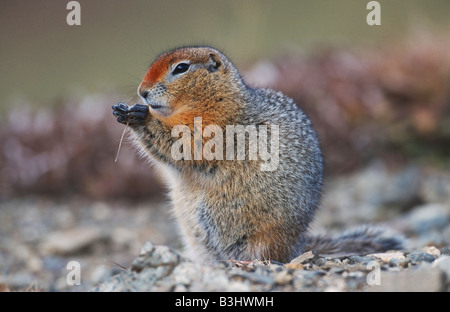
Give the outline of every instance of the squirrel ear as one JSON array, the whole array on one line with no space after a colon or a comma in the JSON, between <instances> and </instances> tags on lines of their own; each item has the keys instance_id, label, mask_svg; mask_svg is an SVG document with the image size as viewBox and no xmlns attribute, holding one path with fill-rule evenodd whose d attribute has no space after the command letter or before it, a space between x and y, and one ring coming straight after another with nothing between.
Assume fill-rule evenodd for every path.
<instances>
[{"instance_id":1,"label":"squirrel ear","mask_svg":"<svg viewBox=\"0 0 450 312\"><path fill-rule=\"evenodd\" d=\"M218 71L222 64L222 63L219 57L214 53L210 53L208 62L205 64L208 71L210 72L214 72Z\"/></svg>"}]
</instances>

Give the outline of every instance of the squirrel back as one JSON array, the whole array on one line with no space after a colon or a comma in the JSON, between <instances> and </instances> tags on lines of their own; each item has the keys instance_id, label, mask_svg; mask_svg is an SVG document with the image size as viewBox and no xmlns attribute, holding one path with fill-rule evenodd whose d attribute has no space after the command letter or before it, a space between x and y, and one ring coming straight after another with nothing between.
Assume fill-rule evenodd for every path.
<instances>
[{"instance_id":1,"label":"squirrel back","mask_svg":"<svg viewBox=\"0 0 450 312\"><path fill-rule=\"evenodd\" d=\"M163 173L170 190L174 214L178 222L188 257L206 261L266 259L287 262L308 249L321 250L328 246L332 251L336 248L367 251L367 246L374 246L377 251L397 248L399 244L377 240L382 232L360 231L353 235L315 239L307 234L309 225L319 205L323 181L323 160L318 138L308 117L288 96L270 89L253 88L246 85L233 65L223 53L210 47L184 47L162 54L151 66L137 90L146 105L137 104L131 107L121 103L114 106L114 114L119 122L129 124L143 153L149 156ZM243 149L239 150L239 139L243 140ZM236 140L237 146L230 147ZM252 146L252 140L258 144Z\"/></svg>"}]
</instances>

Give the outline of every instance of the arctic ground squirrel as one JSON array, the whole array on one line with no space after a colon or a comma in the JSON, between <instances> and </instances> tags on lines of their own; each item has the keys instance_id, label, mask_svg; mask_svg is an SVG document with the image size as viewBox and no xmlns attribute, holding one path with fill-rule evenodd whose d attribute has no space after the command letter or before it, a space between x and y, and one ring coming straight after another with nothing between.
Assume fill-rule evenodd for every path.
<instances>
[{"instance_id":1,"label":"arctic ground squirrel","mask_svg":"<svg viewBox=\"0 0 450 312\"><path fill-rule=\"evenodd\" d=\"M113 106L113 113L119 123L130 125L135 140L144 154L148 155L165 179L170 190L174 214L179 225L187 257L204 261L271 259L285 263L309 250L319 254L378 252L401 248L401 241L393 237L385 237L384 232L377 228L366 226L335 236L310 236L307 230L319 205L323 182L323 160L318 138L309 119L294 101L280 92L269 89L250 87L244 82L236 68L224 54L212 47L182 47L160 55L149 68L138 88L138 93L144 104L129 105L120 102Z\"/></svg>"}]
</instances>

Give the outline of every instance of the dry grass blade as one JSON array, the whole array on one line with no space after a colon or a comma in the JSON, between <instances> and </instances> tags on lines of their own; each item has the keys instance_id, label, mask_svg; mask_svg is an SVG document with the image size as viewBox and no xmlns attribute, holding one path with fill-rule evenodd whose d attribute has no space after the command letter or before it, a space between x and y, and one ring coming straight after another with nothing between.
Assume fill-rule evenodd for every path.
<instances>
[{"instance_id":1,"label":"dry grass blade","mask_svg":"<svg viewBox=\"0 0 450 312\"><path fill-rule=\"evenodd\" d=\"M120 151L122 144L125 133L128 128L129 123L127 123L122 133L118 148L115 160L115 162L117 162L120 152Z\"/></svg>"}]
</instances>

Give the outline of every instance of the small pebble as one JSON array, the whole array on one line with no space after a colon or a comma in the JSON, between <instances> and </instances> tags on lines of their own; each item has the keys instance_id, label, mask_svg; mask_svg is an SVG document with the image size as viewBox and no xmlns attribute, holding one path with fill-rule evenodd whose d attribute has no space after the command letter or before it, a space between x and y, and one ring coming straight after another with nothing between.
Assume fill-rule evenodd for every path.
<instances>
[{"instance_id":1,"label":"small pebble","mask_svg":"<svg viewBox=\"0 0 450 312\"><path fill-rule=\"evenodd\" d=\"M441 251L437 248L434 246L427 246L423 248L422 247L422 251L429 254L433 255L436 258L440 256L441 255Z\"/></svg>"},{"instance_id":2,"label":"small pebble","mask_svg":"<svg viewBox=\"0 0 450 312\"><path fill-rule=\"evenodd\" d=\"M428 253L416 251L409 253L406 258L412 263L415 264L422 262L433 262L435 259L436 258L432 255Z\"/></svg>"},{"instance_id":3,"label":"small pebble","mask_svg":"<svg viewBox=\"0 0 450 312\"><path fill-rule=\"evenodd\" d=\"M286 285L292 282L293 278L292 274L289 274L288 270L284 270L284 271L277 273L274 278L275 283L279 285Z\"/></svg>"},{"instance_id":4,"label":"small pebble","mask_svg":"<svg viewBox=\"0 0 450 312\"><path fill-rule=\"evenodd\" d=\"M450 255L450 247L445 247L440 250L442 255Z\"/></svg>"},{"instance_id":5,"label":"small pebble","mask_svg":"<svg viewBox=\"0 0 450 312\"><path fill-rule=\"evenodd\" d=\"M371 254L368 256L373 256L382 260L383 262L388 263L393 259L400 260L400 261L405 259L404 253L400 251L392 251L394 252L379 253Z\"/></svg>"}]
</instances>

